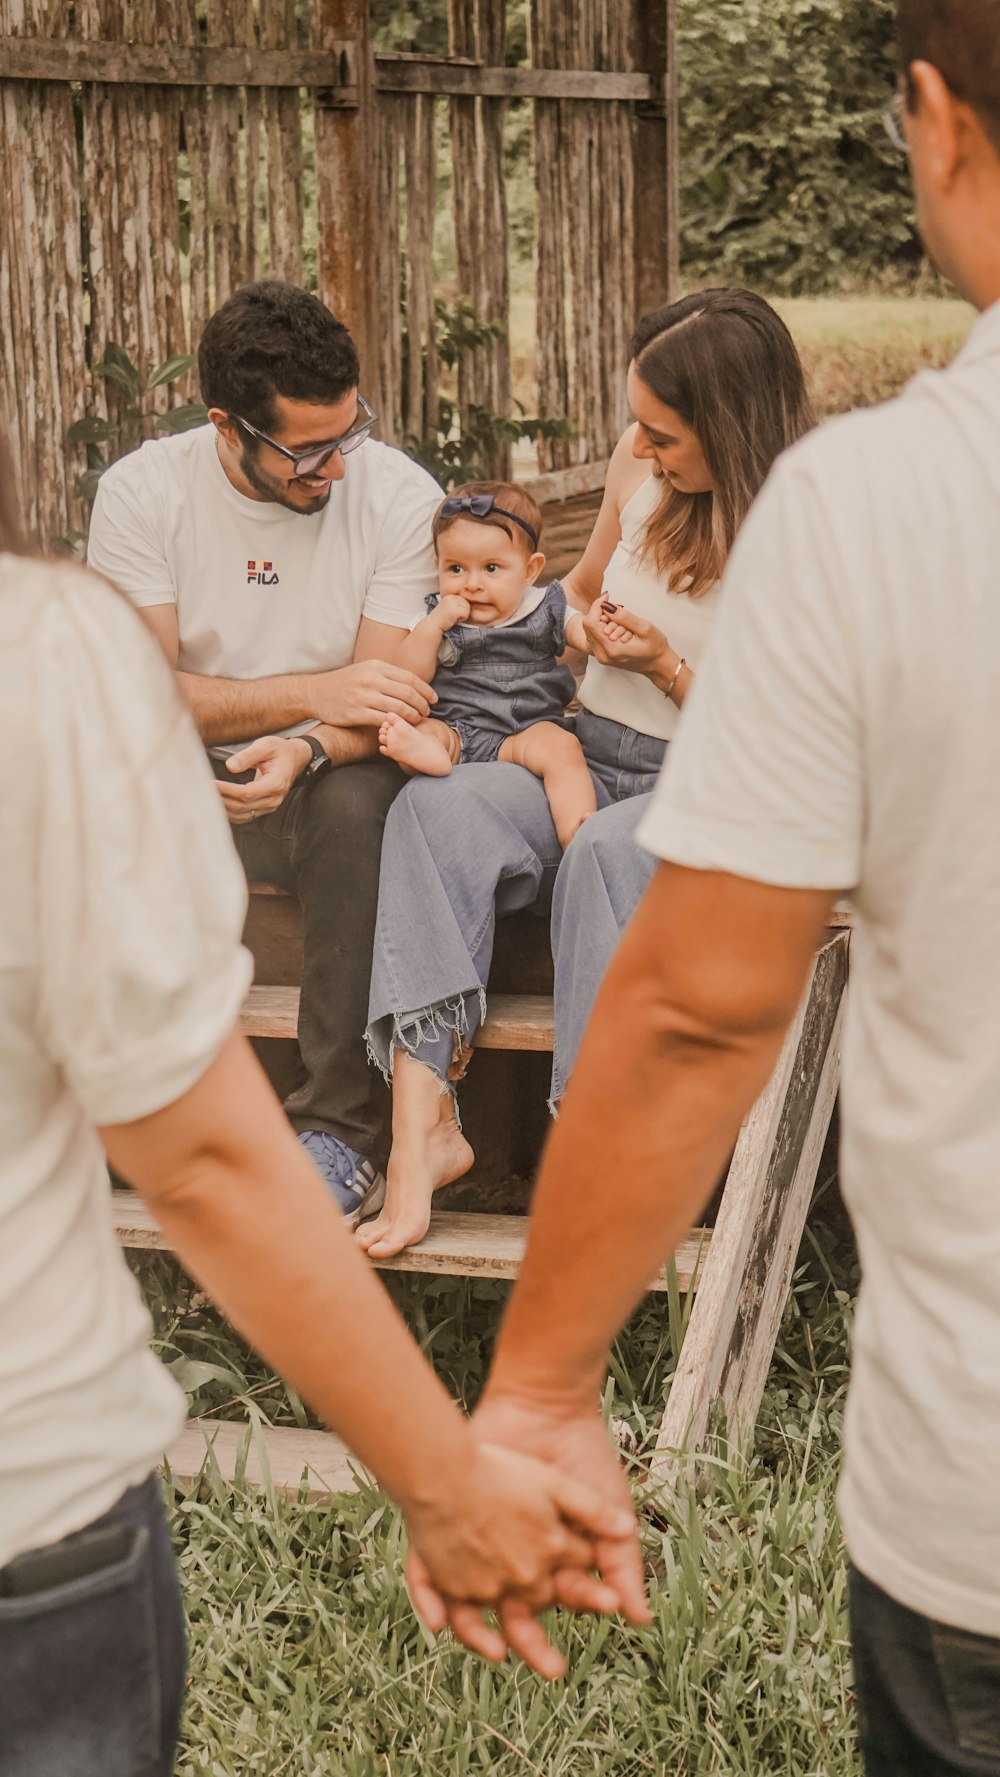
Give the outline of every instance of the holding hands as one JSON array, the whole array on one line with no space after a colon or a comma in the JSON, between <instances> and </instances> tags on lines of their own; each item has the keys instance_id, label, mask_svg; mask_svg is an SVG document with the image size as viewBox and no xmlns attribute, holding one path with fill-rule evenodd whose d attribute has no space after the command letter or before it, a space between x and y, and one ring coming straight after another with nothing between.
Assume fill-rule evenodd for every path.
<instances>
[{"instance_id":1,"label":"holding hands","mask_svg":"<svg viewBox=\"0 0 1000 1777\"><path fill-rule=\"evenodd\" d=\"M443 1502L406 1510L411 1539L406 1578L414 1607L432 1633L449 1627L463 1644L486 1659L500 1661L512 1650L546 1678L560 1678L565 1664L535 1616L555 1603L574 1610L613 1613L621 1609L631 1622L647 1621L631 1500L620 1468L612 1485L606 1472L596 1481L587 1464L551 1466L532 1447L545 1441L517 1428L498 1415L485 1414L483 1426L474 1421L475 1446L470 1472L462 1475L460 1497L445 1508ZM599 1421L595 1421L609 1470L618 1468ZM484 1621L483 1608L496 1611L497 1628Z\"/></svg>"},{"instance_id":2,"label":"holding hands","mask_svg":"<svg viewBox=\"0 0 1000 1777\"><path fill-rule=\"evenodd\" d=\"M406 1576L414 1607L432 1633L449 1626L458 1639L482 1657L499 1662L512 1650L546 1678L560 1678L566 1666L535 1616L555 1603L575 1611L619 1612L632 1624L649 1622L635 1520L627 1482L600 1418L595 1411L559 1414L521 1398L488 1392L472 1423L478 1446L476 1481L463 1485L460 1509L444 1523L428 1524L409 1510L411 1540ZM496 1609L497 1629L483 1621L483 1606Z\"/></svg>"},{"instance_id":3,"label":"holding hands","mask_svg":"<svg viewBox=\"0 0 1000 1777\"><path fill-rule=\"evenodd\" d=\"M603 593L595 601L582 620L592 654L602 664L620 666L652 676L653 672L665 664L667 656L674 657L666 635L649 621L635 616L623 607L614 605Z\"/></svg>"}]
</instances>

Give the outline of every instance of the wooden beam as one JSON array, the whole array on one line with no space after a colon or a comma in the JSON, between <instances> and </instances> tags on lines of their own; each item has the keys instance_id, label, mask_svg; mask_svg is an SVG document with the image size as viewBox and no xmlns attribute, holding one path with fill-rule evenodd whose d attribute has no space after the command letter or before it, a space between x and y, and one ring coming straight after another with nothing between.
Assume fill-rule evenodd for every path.
<instances>
[{"instance_id":1,"label":"wooden beam","mask_svg":"<svg viewBox=\"0 0 1000 1777\"><path fill-rule=\"evenodd\" d=\"M0 37L0 78L149 85L236 86L338 88L346 95L344 58L354 46L335 42L326 50L267 49L108 42L61 39Z\"/></svg>"},{"instance_id":2,"label":"wooden beam","mask_svg":"<svg viewBox=\"0 0 1000 1777\"><path fill-rule=\"evenodd\" d=\"M432 1214L430 1229L423 1242L392 1258L372 1260L376 1268L436 1275L468 1276L513 1281L518 1274L527 1237L528 1218L524 1216L437 1211ZM169 1246L151 1209L130 1190L115 1189L111 1195L110 1212L120 1245L137 1250L169 1250ZM695 1228L681 1244L675 1256L677 1286L683 1295L696 1288L711 1249L712 1231ZM664 1266L650 1281L651 1292L666 1292L671 1284L669 1269Z\"/></svg>"},{"instance_id":3,"label":"wooden beam","mask_svg":"<svg viewBox=\"0 0 1000 1777\"><path fill-rule=\"evenodd\" d=\"M475 1048L515 1051L552 1052L554 1037L554 1018L552 998L545 995L497 995L489 1001L487 1018L475 1035L472 1043ZM249 992L241 1014L241 1029L247 1037L295 1040L297 1034L300 994L298 988L290 985L254 985Z\"/></svg>"},{"instance_id":4,"label":"wooden beam","mask_svg":"<svg viewBox=\"0 0 1000 1777\"><path fill-rule=\"evenodd\" d=\"M356 1491L358 1475L366 1473L339 1438L329 1433L206 1418L189 1421L166 1455L165 1461L175 1479L192 1482L215 1463L226 1484L240 1483L296 1498L304 1482L306 1499L317 1504L337 1493Z\"/></svg>"},{"instance_id":5,"label":"wooden beam","mask_svg":"<svg viewBox=\"0 0 1000 1777\"><path fill-rule=\"evenodd\" d=\"M357 108L347 109L317 104L315 122L315 152L317 195L319 296L352 333L360 359L362 380L381 362L380 305L372 290L373 268L376 262L377 229L374 206L377 183L374 102L374 63L371 50L368 0L316 0L310 10L313 48L329 52L348 41L352 44L350 76L357 95Z\"/></svg>"},{"instance_id":6,"label":"wooden beam","mask_svg":"<svg viewBox=\"0 0 1000 1777\"><path fill-rule=\"evenodd\" d=\"M557 503L602 490L605 485L611 460L606 460L574 466L564 470L553 471L527 480L522 484L525 490L540 506Z\"/></svg>"},{"instance_id":7,"label":"wooden beam","mask_svg":"<svg viewBox=\"0 0 1000 1777\"><path fill-rule=\"evenodd\" d=\"M637 8L639 41L637 59L650 81L650 99L637 110L635 167L636 249L637 308L641 315L676 299L679 292L678 234L678 170L676 56L676 0L650 0Z\"/></svg>"},{"instance_id":8,"label":"wooden beam","mask_svg":"<svg viewBox=\"0 0 1000 1777\"><path fill-rule=\"evenodd\" d=\"M504 97L514 99L538 98L595 101L643 101L650 96L650 81L645 74L607 71L488 67L471 62L382 56L376 58L376 88L382 92L412 93L419 92L453 96Z\"/></svg>"},{"instance_id":9,"label":"wooden beam","mask_svg":"<svg viewBox=\"0 0 1000 1777\"><path fill-rule=\"evenodd\" d=\"M320 11L334 16L329 46L304 50L83 41L70 38L0 37L0 78L140 85L170 85L317 89L327 95L322 102L335 108L355 108L359 102L358 58L366 54L367 30L361 31L351 0L323 0ZM494 67L459 59L382 56L374 58L373 91L462 96L644 101L650 97L651 85L648 75L622 72Z\"/></svg>"},{"instance_id":10,"label":"wooden beam","mask_svg":"<svg viewBox=\"0 0 1000 1777\"><path fill-rule=\"evenodd\" d=\"M663 1480L676 1472L678 1461L692 1461L710 1438L717 1406L726 1409L728 1439L736 1445L751 1435L773 1352L838 1085L840 1033L847 976L849 932L833 933L814 961L809 987L787 1036L774 1073L744 1123L726 1181L718 1216L660 1431L652 1469Z\"/></svg>"}]
</instances>

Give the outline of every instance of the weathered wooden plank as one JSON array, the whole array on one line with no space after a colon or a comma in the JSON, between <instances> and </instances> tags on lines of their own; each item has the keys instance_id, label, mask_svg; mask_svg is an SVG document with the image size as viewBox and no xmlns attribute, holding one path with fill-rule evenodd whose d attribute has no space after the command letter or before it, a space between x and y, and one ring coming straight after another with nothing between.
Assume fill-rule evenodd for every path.
<instances>
[{"instance_id":1,"label":"weathered wooden plank","mask_svg":"<svg viewBox=\"0 0 1000 1777\"><path fill-rule=\"evenodd\" d=\"M270 1485L278 1495L298 1496L304 1479L307 1499L318 1503L328 1500L333 1494L357 1490L357 1475L365 1473L340 1439L332 1434L289 1427L266 1427L241 1421L228 1422L208 1418L189 1421L164 1458L173 1476L182 1481L195 1480L214 1458L223 1479L230 1485L239 1478L252 1487L265 1489Z\"/></svg>"},{"instance_id":2,"label":"weathered wooden plank","mask_svg":"<svg viewBox=\"0 0 1000 1777\"><path fill-rule=\"evenodd\" d=\"M651 92L647 74L583 69L479 67L461 63L446 64L376 57L377 86L380 91L410 92L423 91L443 95L494 98L547 98L597 102L646 100Z\"/></svg>"},{"instance_id":3,"label":"weathered wooden plank","mask_svg":"<svg viewBox=\"0 0 1000 1777\"><path fill-rule=\"evenodd\" d=\"M512 398L509 326L508 218L504 156L505 103L495 98L457 94L452 95L449 112L453 175L453 212L459 294L470 301L475 315L497 330L495 335L460 356L458 367L458 394L463 427L468 425L477 409L505 417L511 413ZM481 0L449 0L450 47L459 55L474 55L488 63L503 65L506 47L506 8ZM511 474L510 444L501 438L484 456L483 469L488 476L506 480Z\"/></svg>"},{"instance_id":4,"label":"weathered wooden plank","mask_svg":"<svg viewBox=\"0 0 1000 1777\"><path fill-rule=\"evenodd\" d=\"M329 49L262 48L237 46L122 43L4 36L0 41L0 78L149 85L183 85L322 89L336 95L339 105L358 104L357 83L343 78L345 54L351 67L357 52L357 39L336 40ZM644 101L650 97L650 78L640 73L495 67L425 58L374 57L378 91L446 96Z\"/></svg>"},{"instance_id":5,"label":"weathered wooden plank","mask_svg":"<svg viewBox=\"0 0 1000 1777\"><path fill-rule=\"evenodd\" d=\"M703 1447L717 1404L727 1408L729 1436L736 1442L751 1432L771 1358L835 1096L839 1074L839 1025L846 982L849 934L839 931L818 952L807 990L769 1083L745 1120L728 1174L713 1237L659 1435L653 1470L664 1476L672 1473L679 1451L691 1456Z\"/></svg>"},{"instance_id":6,"label":"weathered wooden plank","mask_svg":"<svg viewBox=\"0 0 1000 1777\"><path fill-rule=\"evenodd\" d=\"M551 1051L553 1044L553 1011L551 998L539 995L495 995L488 1003L488 1017L476 1035L474 1047L488 1049ZM248 1037L292 1040L296 1037L299 1005L299 988L287 985L255 985L250 990L241 1015L241 1028Z\"/></svg>"},{"instance_id":7,"label":"weathered wooden plank","mask_svg":"<svg viewBox=\"0 0 1000 1777\"><path fill-rule=\"evenodd\" d=\"M392 1258L373 1260L377 1268L439 1275L463 1275L512 1281L518 1274L527 1238L528 1217L441 1211L432 1214L430 1230L422 1243ZM130 1190L116 1190L111 1193L111 1212L117 1237L122 1245L134 1249L170 1250L151 1209ZM683 1241L674 1258L678 1287L683 1294L697 1288L711 1248L712 1234L708 1229L696 1229ZM670 1286L669 1270L664 1266L649 1283L650 1292L665 1292Z\"/></svg>"},{"instance_id":8,"label":"weathered wooden plank","mask_svg":"<svg viewBox=\"0 0 1000 1777\"><path fill-rule=\"evenodd\" d=\"M540 506L559 503L604 489L611 460L606 458L599 461L578 465L528 478L522 485Z\"/></svg>"},{"instance_id":9,"label":"weathered wooden plank","mask_svg":"<svg viewBox=\"0 0 1000 1777\"><path fill-rule=\"evenodd\" d=\"M377 156L374 123L374 66L370 51L368 0L315 0L311 10L311 36L314 49L341 51L341 77L356 86L357 109L345 109L316 103L315 139L319 296L350 329L358 349L362 371L380 361L380 303L373 302L372 283L376 229L375 213Z\"/></svg>"},{"instance_id":10,"label":"weathered wooden plank","mask_svg":"<svg viewBox=\"0 0 1000 1777\"><path fill-rule=\"evenodd\" d=\"M0 78L90 82L116 84L299 88L336 88L339 82L342 44L323 50L271 49L240 46L96 41L38 38L4 37L0 39Z\"/></svg>"}]
</instances>

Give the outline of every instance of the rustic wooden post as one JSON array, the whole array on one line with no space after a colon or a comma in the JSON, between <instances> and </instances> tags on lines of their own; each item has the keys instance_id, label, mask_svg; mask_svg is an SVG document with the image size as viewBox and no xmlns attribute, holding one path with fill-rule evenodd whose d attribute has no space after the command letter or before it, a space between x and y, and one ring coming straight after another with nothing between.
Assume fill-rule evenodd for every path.
<instances>
[{"instance_id":1,"label":"rustic wooden post","mask_svg":"<svg viewBox=\"0 0 1000 1777\"><path fill-rule=\"evenodd\" d=\"M337 52L337 81L330 90L317 92L315 129L317 190L319 294L351 330L361 356L363 386L378 400L379 327L380 301L374 278L377 250L377 221L374 204L378 174L374 120L375 71L370 39L368 0L314 0L312 38L314 47Z\"/></svg>"},{"instance_id":2,"label":"rustic wooden post","mask_svg":"<svg viewBox=\"0 0 1000 1777\"><path fill-rule=\"evenodd\" d=\"M649 100L638 105L635 140L636 274L638 309L641 314L676 299L679 293L679 189L676 24L676 0L658 0L654 5L640 0L637 6L637 68L650 76L652 90Z\"/></svg>"},{"instance_id":3,"label":"rustic wooden post","mask_svg":"<svg viewBox=\"0 0 1000 1777\"><path fill-rule=\"evenodd\" d=\"M651 1465L655 1477L667 1480L711 1443L716 1409L725 1411L727 1440L735 1445L747 1440L752 1432L777 1337L839 1083L840 1039L848 965L849 931L832 932L816 957L806 994L784 1044L772 1078L744 1122L727 1177L722 1200Z\"/></svg>"}]
</instances>

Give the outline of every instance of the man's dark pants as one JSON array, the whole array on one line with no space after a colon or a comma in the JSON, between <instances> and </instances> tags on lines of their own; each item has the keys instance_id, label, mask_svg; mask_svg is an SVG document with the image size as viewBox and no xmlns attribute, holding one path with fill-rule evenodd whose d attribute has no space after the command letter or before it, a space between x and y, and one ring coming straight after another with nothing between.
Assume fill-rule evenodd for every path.
<instances>
[{"instance_id":1,"label":"man's dark pants","mask_svg":"<svg viewBox=\"0 0 1000 1777\"><path fill-rule=\"evenodd\" d=\"M854 1569L850 1570L851 1622L859 1735L867 1777L951 1777L954 1772L1000 1777L1000 1641L951 1628L902 1607Z\"/></svg>"},{"instance_id":2,"label":"man's dark pants","mask_svg":"<svg viewBox=\"0 0 1000 1777\"><path fill-rule=\"evenodd\" d=\"M231 828L249 880L272 883L297 893L303 912L304 954L298 1033L306 1080L285 1103L294 1128L326 1130L384 1169L390 1148L391 1101L380 1073L368 1063L365 1042L383 827L390 805L407 780L392 762L375 758L328 771L315 781L296 785L277 812Z\"/></svg>"}]
</instances>

